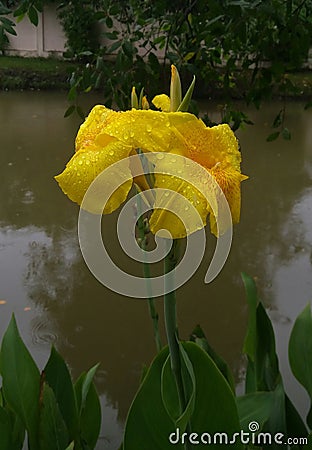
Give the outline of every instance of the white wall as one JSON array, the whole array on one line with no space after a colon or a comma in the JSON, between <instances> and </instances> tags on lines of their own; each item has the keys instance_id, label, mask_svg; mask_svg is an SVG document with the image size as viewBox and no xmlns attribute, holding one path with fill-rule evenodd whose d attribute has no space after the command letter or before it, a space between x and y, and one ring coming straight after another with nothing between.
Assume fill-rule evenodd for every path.
<instances>
[{"instance_id":1,"label":"white wall","mask_svg":"<svg viewBox=\"0 0 312 450\"><path fill-rule=\"evenodd\" d=\"M55 5L50 4L45 6L44 7L43 13L39 13L39 23L37 27L31 24L28 18L24 18L21 22L17 23L15 18L10 17L16 24L16 28L17 36L8 35L9 41L9 45L5 51L6 54L24 56L35 56L47 57L51 55L58 56L62 56L65 46L66 39L62 28L57 18Z\"/></svg>"}]
</instances>

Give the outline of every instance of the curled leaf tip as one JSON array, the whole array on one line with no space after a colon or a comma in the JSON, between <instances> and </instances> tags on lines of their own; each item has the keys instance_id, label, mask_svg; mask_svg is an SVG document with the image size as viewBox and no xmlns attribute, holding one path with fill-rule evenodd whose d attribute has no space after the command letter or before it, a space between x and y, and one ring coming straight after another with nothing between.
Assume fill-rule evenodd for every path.
<instances>
[{"instance_id":1,"label":"curled leaf tip","mask_svg":"<svg viewBox=\"0 0 312 450\"><path fill-rule=\"evenodd\" d=\"M131 107L135 109L139 109L139 103L138 98L137 96L135 87L133 86L131 94Z\"/></svg>"},{"instance_id":2,"label":"curled leaf tip","mask_svg":"<svg viewBox=\"0 0 312 450\"><path fill-rule=\"evenodd\" d=\"M181 82L178 70L177 69L173 64L171 67L171 74L170 95L170 111L174 112L177 111L181 103L182 99L182 93Z\"/></svg>"},{"instance_id":3,"label":"curled leaf tip","mask_svg":"<svg viewBox=\"0 0 312 450\"><path fill-rule=\"evenodd\" d=\"M146 97L147 96L143 96L142 101L142 109L144 110L148 110L149 108L149 103Z\"/></svg>"}]
</instances>

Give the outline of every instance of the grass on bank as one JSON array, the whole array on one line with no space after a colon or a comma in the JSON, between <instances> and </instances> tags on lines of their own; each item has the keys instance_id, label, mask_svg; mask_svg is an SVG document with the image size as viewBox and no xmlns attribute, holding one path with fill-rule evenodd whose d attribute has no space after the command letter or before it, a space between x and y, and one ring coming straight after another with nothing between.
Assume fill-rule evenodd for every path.
<instances>
[{"instance_id":1,"label":"grass on bank","mask_svg":"<svg viewBox=\"0 0 312 450\"><path fill-rule=\"evenodd\" d=\"M71 73L75 67L75 63L53 58L34 58L30 57L6 56L1 55L0 58L0 89L14 90L23 89L68 89L69 82L68 81Z\"/></svg>"},{"instance_id":2,"label":"grass on bank","mask_svg":"<svg viewBox=\"0 0 312 450\"><path fill-rule=\"evenodd\" d=\"M69 79L71 74L77 66L78 63L76 63L51 57L47 58L42 58L10 56L0 55L0 89L10 90L29 89L63 89L68 90L69 86ZM300 72L287 74L286 77L295 85L296 91L290 97L296 99L301 99L310 100L312 96L312 71L307 69ZM246 77L239 73L232 94L233 98L241 98L244 96ZM200 96L218 97L224 94L222 85L210 85L211 91L205 93L206 89L202 86L204 91Z\"/></svg>"}]
</instances>

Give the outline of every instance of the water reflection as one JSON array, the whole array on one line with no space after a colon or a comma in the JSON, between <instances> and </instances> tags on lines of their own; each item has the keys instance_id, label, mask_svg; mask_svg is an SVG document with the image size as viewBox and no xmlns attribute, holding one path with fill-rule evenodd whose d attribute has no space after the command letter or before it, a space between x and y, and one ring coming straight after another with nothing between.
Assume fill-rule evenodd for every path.
<instances>
[{"instance_id":1,"label":"water reflection","mask_svg":"<svg viewBox=\"0 0 312 450\"><path fill-rule=\"evenodd\" d=\"M15 312L22 335L40 366L44 366L51 343L55 343L70 365L74 377L100 360L101 366L96 382L101 393L105 419L105 435L101 441L102 449L116 449L124 419L138 384L143 364L150 362L156 352L145 300L127 299L112 293L98 283L89 272L81 256L77 239L77 220L78 208L63 195L52 178L61 171L72 154L74 138L79 122L75 117L64 121L63 116L66 105L64 93L29 93L0 93L0 129L2 146L0 155L2 184L0 192L0 298L7 302L0 304L0 337L7 326L11 312ZM204 329L212 345L228 361L239 381L243 374L244 361L240 354L247 320L247 310L240 272L245 271L257 278L260 293L274 320L281 363L291 397L303 412L307 401L288 369L286 345L293 320L311 298L312 266L311 262L312 242L311 212L312 204L312 132L310 125L312 112L303 110L303 105L294 103L288 106L287 126L292 129L292 140L288 142L282 140L269 144L265 140L279 105L268 105L259 112L250 111L256 125L239 132L243 156L243 171L251 178L242 184L243 200L241 223L235 229L232 251L223 271L211 285L204 285L203 281L215 243L214 237L208 235L208 251L196 275L178 293L179 324L181 335L185 339L199 322ZM112 248L117 245L115 233L116 216L105 216L104 224L105 232ZM159 299L157 306L162 321L162 305ZM89 97L90 105L98 100Z\"/></svg>"}]
</instances>

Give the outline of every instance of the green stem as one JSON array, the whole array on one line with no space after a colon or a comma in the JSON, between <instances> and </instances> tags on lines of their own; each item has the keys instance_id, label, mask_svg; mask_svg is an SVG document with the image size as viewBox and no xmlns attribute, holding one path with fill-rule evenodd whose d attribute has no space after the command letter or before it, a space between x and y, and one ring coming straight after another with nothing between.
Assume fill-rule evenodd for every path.
<instances>
[{"instance_id":1,"label":"green stem","mask_svg":"<svg viewBox=\"0 0 312 450\"><path fill-rule=\"evenodd\" d=\"M177 325L176 304L176 297L174 285L174 270L176 266L178 257L177 254L178 241L174 240L171 248L165 259L165 274L171 272L171 276L165 279L165 288L168 292L164 297L164 313L166 330L171 362L171 368L174 376L179 398L180 409L180 413L182 413L186 406L186 402L183 384L181 368L181 363L179 345Z\"/></svg>"},{"instance_id":2,"label":"green stem","mask_svg":"<svg viewBox=\"0 0 312 450\"><path fill-rule=\"evenodd\" d=\"M149 313L152 321L153 327L154 338L156 346L158 353L162 348L162 344L159 331L158 321L159 317L155 307L155 302L153 297L150 279L151 279L150 266L145 260L143 263L143 272L146 282L148 297L148 303ZM139 233L140 243L139 244L143 251L146 251L147 245L146 227L144 223L144 219L141 213L141 209L140 198L138 198L137 206L138 206L138 214L137 224Z\"/></svg>"}]
</instances>

